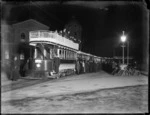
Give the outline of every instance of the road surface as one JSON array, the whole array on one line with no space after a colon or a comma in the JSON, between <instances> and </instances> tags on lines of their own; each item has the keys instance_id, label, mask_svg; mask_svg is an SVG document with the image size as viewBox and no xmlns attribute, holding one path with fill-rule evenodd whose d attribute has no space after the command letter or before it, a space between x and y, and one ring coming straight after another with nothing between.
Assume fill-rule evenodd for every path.
<instances>
[{"instance_id":1,"label":"road surface","mask_svg":"<svg viewBox=\"0 0 150 115\"><path fill-rule=\"evenodd\" d=\"M44 82L27 87L20 88L15 90L8 91L1 94L2 100L1 102L2 106L2 113L138 113L143 113L148 112L148 76L113 76L108 74L103 71L99 72L79 75L75 75L64 78L57 80Z\"/></svg>"}]
</instances>

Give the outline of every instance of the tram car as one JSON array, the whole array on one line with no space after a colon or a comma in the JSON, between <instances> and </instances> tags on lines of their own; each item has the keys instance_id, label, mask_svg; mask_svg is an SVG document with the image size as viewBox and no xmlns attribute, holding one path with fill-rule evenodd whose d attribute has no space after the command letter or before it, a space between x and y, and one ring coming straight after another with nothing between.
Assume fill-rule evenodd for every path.
<instances>
[{"instance_id":1,"label":"tram car","mask_svg":"<svg viewBox=\"0 0 150 115\"><path fill-rule=\"evenodd\" d=\"M31 53L30 54L29 58L25 62L28 67L28 69L26 72L32 74L28 76L31 76L35 78L44 78L42 77L57 78L74 73L78 73L78 74L87 72L91 72L98 71L98 68L96 69L93 68L95 67L99 67L96 65L100 64L101 60L101 57L95 56L91 54L85 53L86 52L79 51L79 43L75 42L72 40L68 38L63 36L57 32L44 30L37 30L35 31L30 31L29 34L29 41L30 51L27 51Z\"/></svg>"},{"instance_id":2,"label":"tram car","mask_svg":"<svg viewBox=\"0 0 150 115\"><path fill-rule=\"evenodd\" d=\"M31 70L35 77L38 77L39 73L43 73L47 75L46 76L50 77L54 77L54 74L58 74L57 77L60 77L60 73L64 73L67 71L74 72L75 70L75 64L77 57L77 52L79 48L79 44L74 42L71 40L63 36L56 32L44 30L39 30L37 31L31 31L29 34L29 45L33 47L34 47L33 54L30 59L30 62ZM45 76L44 74L43 76Z\"/></svg>"}]
</instances>

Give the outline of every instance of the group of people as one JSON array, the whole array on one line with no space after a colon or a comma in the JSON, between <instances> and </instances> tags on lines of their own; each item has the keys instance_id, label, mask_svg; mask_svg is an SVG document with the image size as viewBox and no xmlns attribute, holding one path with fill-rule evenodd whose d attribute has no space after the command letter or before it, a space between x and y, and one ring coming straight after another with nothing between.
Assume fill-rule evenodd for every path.
<instances>
[{"instance_id":1,"label":"group of people","mask_svg":"<svg viewBox=\"0 0 150 115\"><path fill-rule=\"evenodd\" d=\"M103 62L102 65L102 69L107 72L110 73L111 73L114 68L118 67L118 64L114 63L113 62L109 60L108 62L107 60Z\"/></svg>"},{"instance_id":2,"label":"group of people","mask_svg":"<svg viewBox=\"0 0 150 115\"><path fill-rule=\"evenodd\" d=\"M11 60L9 60L9 64L8 64L6 69L5 67L5 70L7 74L9 79L13 81L15 81L21 77L25 77L28 69L29 69L30 62L29 59L20 60L17 56L12 56ZM56 73L60 72L59 71L60 59L56 57L54 58L53 69L55 72Z\"/></svg>"},{"instance_id":3,"label":"group of people","mask_svg":"<svg viewBox=\"0 0 150 115\"><path fill-rule=\"evenodd\" d=\"M76 74L87 73L96 72L100 70L101 70L101 63L100 62L96 62L93 60L87 60L77 59L75 68L76 70Z\"/></svg>"},{"instance_id":4,"label":"group of people","mask_svg":"<svg viewBox=\"0 0 150 115\"><path fill-rule=\"evenodd\" d=\"M22 67L26 64L23 64L26 62L19 60L17 56L12 56L10 60L7 60L8 64L7 62L7 65L5 65L5 70L4 70L6 73L8 77L8 79L15 81L21 77L19 76L23 76L24 72L24 68Z\"/></svg>"},{"instance_id":5,"label":"group of people","mask_svg":"<svg viewBox=\"0 0 150 115\"><path fill-rule=\"evenodd\" d=\"M138 67L137 69L137 65L134 64L134 62L131 63L127 65L128 64L121 64L121 62L118 62L117 64L117 62L113 60L108 60L110 61L106 61L102 63L102 66L103 70L113 75L121 75L119 76L124 75L139 75L140 73L140 71Z\"/></svg>"}]
</instances>

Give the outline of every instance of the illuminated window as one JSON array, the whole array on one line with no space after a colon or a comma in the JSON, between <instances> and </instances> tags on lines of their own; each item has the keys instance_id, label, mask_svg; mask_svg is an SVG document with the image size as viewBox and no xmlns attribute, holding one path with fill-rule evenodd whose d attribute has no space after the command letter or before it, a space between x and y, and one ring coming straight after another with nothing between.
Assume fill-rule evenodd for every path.
<instances>
[{"instance_id":1,"label":"illuminated window","mask_svg":"<svg viewBox=\"0 0 150 115\"><path fill-rule=\"evenodd\" d=\"M46 58L46 50L44 48L44 55Z\"/></svg>"},{"instance_id":2,"label":"illuminated window","mask_svg":"<svg viewBox=\"0 0 150 115\"><path fill-rule=\"evenodd\" d=\"M34 54L34 58L37 58L37 49L35 47Z\"/></svg>"},{"instance_id":3,"label":"illuminated window","mask_svg":"<svg viewBox=\"0 0 150 115\"><path fill-rule=\"evenodd\" d=\"M61 56L61 50L60 48L59 53Z\"/></svg>"},{"instance_id":4,"label":"illuminated window","mask_svg":"<svg viewBox=\"0 0 150 115\"><path fill-rule=\"evenodd\" d=\"M7 50L5 53L5 59L9 59L9 52Z\"/></svg>"},{"instance_id":5,"label":"illuminated window","mask_svg":"<svg viewBox=\"0 0 150 115\"><path fill-rule=\"evenodd\" d=\"M52 49L50 49L50 59L54 58L52 57L53 53L52 55Z\"/></svg>"}]
</instances>

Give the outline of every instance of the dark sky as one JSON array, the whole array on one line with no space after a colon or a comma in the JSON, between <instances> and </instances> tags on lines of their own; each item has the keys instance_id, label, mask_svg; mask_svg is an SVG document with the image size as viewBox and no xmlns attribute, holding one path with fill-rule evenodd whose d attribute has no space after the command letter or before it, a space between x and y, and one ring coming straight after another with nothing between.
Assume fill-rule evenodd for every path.
<instances>
[{"instance_id":1,"label":"dark sky","mask_svg":"<svg viewBox=\"0 0 150 115\"><path fill-rule=\"evenodd\" d=\"M138 58L142 58L142 51L143 43L142 45L143 27L143 12L144 14L142 2L105 2L74 2L76 1L68 2L29 2L13 2L8 5L8 3L3 5L3 19L9 24L11 24L26 20L31 18L41 22L49 26L51 30L62 30L67 22L71 19L72 16L75 16L77 20L82 26L82 49L80 50L100 56L111 57L115 55L121 56L122 52L120 40L120 36L122 35L122 31L124 30L127 37L130 41L130 54Z\"/></svg>"}]
</instances>

